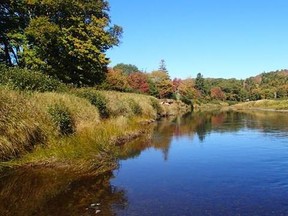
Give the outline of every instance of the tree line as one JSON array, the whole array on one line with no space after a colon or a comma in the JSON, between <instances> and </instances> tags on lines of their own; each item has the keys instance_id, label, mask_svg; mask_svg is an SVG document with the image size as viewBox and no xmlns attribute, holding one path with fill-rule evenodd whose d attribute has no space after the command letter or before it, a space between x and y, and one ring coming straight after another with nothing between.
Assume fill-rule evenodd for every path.
<instances>
[{"instance_id":1,"label":"tree line","mask_svg":"<svg viewBox=\"0 0 288 216\"><path fill-rule=\"evenodd\" d=\"M178 78L171 79L166 68L164 60L161 60L159 68L160 69L149 72L142 72L135 65L122 63L118 64L113 67L108 69L107 77L105 81L102 83L101 88L126 92L132 92L148 94L160 98L165 98L180 99L186 103L190 103L194 100L199 100L204 102L213 100L222 101L241 102L250 100L269 99L278 99L288 98L288 70L282 70L262 73L257 76L244 79L237 79L233 78L229 79L219 78L205 78L200 72L193 78L180 79Z\"/></svg>"},{"instance_id":2,"label":"tree line","mask_svg":"<svg viewBox=\"0 0 288 216\"><path fill-rule=\"evenodd\" d=\"M110 62L105 52L112 47L118 45L123 31L120 26L111 24L109 13L109 3L105 0L92 0L88 1L76 0L1 0L0 5L0 63L10 67L26 69L30 71L37 71L59 80L64 83L78 87L85 86L93 86L104 89L147 94L160 98L170 98L179 99L187 103L196 100L208 101L212 100L231 101L239 102L240 101L279 98L288 98L288 71L284 70L265 73L244 80L232 79L221 79L205 78L200 72L194 77L183 79L171 79L164 60L161 60L158 69L147 73L140 70L135 65L121 63L112 68L107 67ZM6 77L8 81L11 77L7 71L2 77ZM23 75L28 73L19 70ZM14 69L13 76L17 77Z\"/></svg>"}]
</instances>

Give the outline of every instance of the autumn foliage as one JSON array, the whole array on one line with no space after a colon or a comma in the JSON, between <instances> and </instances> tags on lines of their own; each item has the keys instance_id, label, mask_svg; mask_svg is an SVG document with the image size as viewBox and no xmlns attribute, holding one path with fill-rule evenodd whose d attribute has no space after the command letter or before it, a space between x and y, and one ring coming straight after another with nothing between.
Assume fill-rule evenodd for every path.
<instances>
[{"instance_id":1,"label":"autumn foliage","mask_svg":"<svg viewBox=\"0 0 288 216\"><path fill-rule=\"evenodd\" d=\"M212 99L223 100L225 100L225 95L223 91L222 91L220 87L213 87L212 89L211 87L210 94Z\"/></svg>"},{"instance_id":2,"label":"autumn foliage","mask_svg":"<svg viewBox=\"0 0 288 216\"><path fill-rule=\"evenodd\" d=\"M127 78L128 83L132 89L136 92L145 93L143 94L148 94L149 90L149 87L147 74L145 74L141 72L136 72L129 74L129 76Z\"/></svg>"}]
</instances>

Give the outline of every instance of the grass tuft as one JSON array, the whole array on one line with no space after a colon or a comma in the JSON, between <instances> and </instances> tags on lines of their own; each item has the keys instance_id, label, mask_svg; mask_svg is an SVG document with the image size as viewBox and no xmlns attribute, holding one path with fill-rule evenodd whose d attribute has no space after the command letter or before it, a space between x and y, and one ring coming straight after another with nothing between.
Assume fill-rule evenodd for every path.
<instances>
[{"instance_id":1,"label":"grass tuft","mask_svg":"<svg viewBox=\"0 0 288 216\"><path fill-rule=\"evenodd\" d=\"M98 92L89 90L87 89L83 89L85 90L78 90L76 94L78 96L87 99L90 103L96 107L97 107L98 110L101 118L104 119L109 117L109 113L106 103L107 105L107 102L104 96Z\"/></svg>"},{"instance_id":2,"label":"grass tuft","mask_svg":"<svg viewBox=\"0 0 288 216\"><path fill-rule=\"evenodd\" d=\"M60 134L63 135L69 135L74 133L75 131L75 122L73 118L71 113L65 105L61 104L57 104L50 107L49 107L48 111L51 116L53 121L56 125Z\"/></svg>"}]
</instances>

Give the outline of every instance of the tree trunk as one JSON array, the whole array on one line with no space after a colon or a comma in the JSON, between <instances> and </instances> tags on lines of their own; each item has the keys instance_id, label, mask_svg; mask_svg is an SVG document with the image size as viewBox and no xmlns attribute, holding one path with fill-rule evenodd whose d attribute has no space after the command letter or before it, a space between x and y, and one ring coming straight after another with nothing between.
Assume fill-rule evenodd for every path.
<instances>
[{"instance_id":1,"label":"tree trunk","mask_svg":"<svg viewBox=\"0 0 288 216\"><path fill-rule=\"evenodd\" d=\"M4 46L5 56L5 60L7 65L12 66L12 62L9 52L9 44L6 38L4 36L3 38Z\"/></svg>"}]
</instances>

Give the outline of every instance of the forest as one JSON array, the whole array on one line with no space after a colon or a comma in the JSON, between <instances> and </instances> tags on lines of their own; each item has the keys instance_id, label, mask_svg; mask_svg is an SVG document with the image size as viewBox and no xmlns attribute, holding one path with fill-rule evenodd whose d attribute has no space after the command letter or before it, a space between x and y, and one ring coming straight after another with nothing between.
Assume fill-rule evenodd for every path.
<instances>
[{"instance_id":1,"label":"forest","mask_svg":"<svg viewBox=\"0 0 288 216\"><path fill-rule=\"evenodd\" d=\"M190 103L194 100L205 102L216 100L221 101L236 102L253 101L263 99L285 99L288 95L288 70L280 70L268 72L264 72L254 77L250 77L242 80L233 78L229 79L219 78L206 78L199 72L194 78L178 79L179 78L170 79L169 74L166 68L164 60L161 60L160 65L158 70L149 73L139 71L135 65L127 64L118 64L112 68L109 68L106 79L102 84L102 88L112 89L114 90L126 92L135 92L147 94L160 98L166 98L179 99L186 103Z\"/></svg>"}]
</instances>

